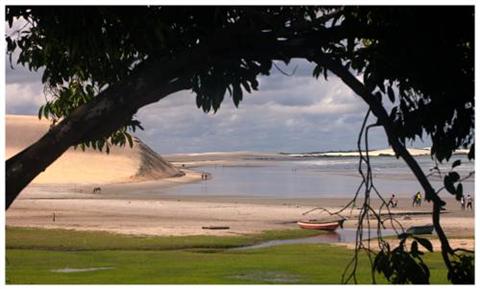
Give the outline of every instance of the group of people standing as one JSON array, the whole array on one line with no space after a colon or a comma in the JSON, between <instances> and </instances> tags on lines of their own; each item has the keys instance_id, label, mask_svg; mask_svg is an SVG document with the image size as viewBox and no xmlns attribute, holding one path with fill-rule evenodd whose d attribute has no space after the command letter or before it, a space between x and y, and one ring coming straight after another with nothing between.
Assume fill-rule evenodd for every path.
<instances>
[{"instance_id":1,"label":"group of people standing","mask_svg":"<svg viewBox=\"0 0 480 289\"><path fill-rule=\"evenodd\" d=\"M473 210L473 199L471 195L472 194L467 194L467 195L466 199L464 195L463 194L460 200L461 205L461 209L463 210L468 209Z\"/></svg>"},{"instance_id":2,"label":"group of people standing","mask_svg":"<svg viewBox=\"0 0 480 289\"><path fill-rule=\"evenodd\" d=\"M460 200L462 210L468 209L473 210L473 199L471 195L472 194L467 194L467 196L463 195ZM418 192L414 194L412 203L412 207L421 207L422 201L422 193ZM398 205L398 201L394 193L392 195L387 204L387 207L392 208L396 208Z\"/></svg>"},{"instance_id":3,"label":"group of people standing","mask_svg":"<svg viewBox=\"0 0 480 289\"><path fill-rule=\"evenodd\" d=\"M413 201L412 205L413 207L417 206L420 207L421 205L422 200L422 196L420 192L417 192L413 197ZM392 195L387 204L387 207L392 208L396 208L398 205L398 201L394 193Z\"/></svg>"},{"instance_id":4,"label":"group of people standing","mask_svg":"<svg viewBox=\"0 0 480 289\"><path fill-rule=\"evenodd\" d=\"M472 194L467 194L467 196L463 195L462 196L460 200L461 208L463 210L468 209L473 210L473 199L471 195ZM413 207L417 206L420 207L421 205L422 200L422 196L420 192L417 192L413 197L413 201L412 205Z\"/></svg>"},{"instance_id":5,"label":"group of people standing","mask_svg":"<svg viewBox=\"0 0 480 289\"><path fill-rule=\"evenodd\" d=\"M208 173L202 172L201 177L202 180L207 180L209 175Z\"/></svg>"}]
</instances>

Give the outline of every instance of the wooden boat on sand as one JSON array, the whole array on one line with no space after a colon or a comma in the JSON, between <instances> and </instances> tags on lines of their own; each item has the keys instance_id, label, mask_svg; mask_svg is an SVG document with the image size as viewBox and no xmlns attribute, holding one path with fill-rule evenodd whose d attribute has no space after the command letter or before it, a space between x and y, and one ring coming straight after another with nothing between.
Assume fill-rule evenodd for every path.
<instances>
[{"instance_id":1,"label":"wooden boat on sand","mask_svg":"<svg viewBox=\"0 0 480 289\"><path fill-rule=\"evenodd\" d=\"M337 229L339 227L343 228L343 223L346 219L342 219L340 220L332 221L312 220L302 220L297 222L300 228L304 229L315 230L322 230L333 231Z\"/></svg>"}]
</instances>

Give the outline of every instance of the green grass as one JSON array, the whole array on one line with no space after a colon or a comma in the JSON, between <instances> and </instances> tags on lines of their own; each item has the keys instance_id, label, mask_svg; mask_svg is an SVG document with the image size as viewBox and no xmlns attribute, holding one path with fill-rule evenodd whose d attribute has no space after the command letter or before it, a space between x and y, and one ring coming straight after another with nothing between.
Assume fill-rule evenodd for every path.
<instances>
[{"instance_id":1,"label":"green grass","mask_svg":"<svg viewBox=\"0 0 480 289\"><path fill-rule=\"evenodd\" d=\"M298 229L286 230L276 230L266 231L259 234L244 235L238 236L184 236L180 237L176 236L167 237L143 236L138 236L119 234L114 234L106 232L84 232L72 230L56 229L43 229L12 227L7 227L6 232L6 249L36 249L61 251L100 250L158 250L193 249L197 248L208 249L224 249L249 245L269 240L301 238L320 234L318 232Z\"/></svg>"},{"instance_id":2,"label":"green grass","mask_svg":"<svg viewBox=\"0 0 480 289\"><path fill-rule=\"evenodd\" d=\"M51 230L7 228L7 263L6 274L8 283L15 284L279 284L338 284L345 266L352 256L353 251L342 247L315 244L305 245L285 245L268 248L238 251L224 250L229 247L244 245L266 240L297 237L312 234L303 230L272 231L253 236L225 237L138 237L92 232L80 232L61 230ZM431 267L432 283L447 283L440 255L435 253L426 255L426 262ZM370 283L370 268L364 255L360 260L358 274L360 283ZM93 267L112 267L108 270L87 272L64 273L51 272L51 270L67 268L90 268ZM383 279L379 277L379 282L384 283Z\"/></svg>"}]
</instances>

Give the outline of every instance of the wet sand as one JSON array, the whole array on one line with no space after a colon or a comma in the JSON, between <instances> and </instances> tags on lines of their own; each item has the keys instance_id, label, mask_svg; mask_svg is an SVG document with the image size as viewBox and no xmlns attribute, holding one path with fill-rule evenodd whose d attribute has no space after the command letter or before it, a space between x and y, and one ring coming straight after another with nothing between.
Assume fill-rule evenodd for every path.
<instances>
[{"instance_id":1,"label":"wet sand","mask_svg":"<svg viewBox=\"0 0 480 289\"><path fill-rule=\"evenodd\" d=\"M6 213L6 226L13 226L83 230L97 230L128 234L153 235L232 235L254 233L266 230L297 228L295 222L300 219L331 218L327 213L317 210L305 216L301 214L319 206L334 211L348 203L349 199L326 198L316 199L279 199L236 197L215 197L158 195L146 197L142 192L152 187L179 185L184 182L199 181L200 175L190 172L184 177L166 179L141 183L119 184L102 186L102 193L92 193L88 186L29 186L20 196ZM474 213L470 211L462 211L455 200L449 199L446 212L442 214L442 224L449 235L457 237L472 237L474 233ZM431 224L431 204L424 203L421 208L412 208L409 199L399 199L399 207L391 211L398 214L395 218L406 228L415 225ZM342 214L349 220L344 223L346 227L357 227L358 209L348 209ZM229 226L230 230L204 230L203 226ZM381 201L375 198L372 202L372 207L378 207ZM362 203L359 199L357 206Z\"/></svg>"}]
</instances>

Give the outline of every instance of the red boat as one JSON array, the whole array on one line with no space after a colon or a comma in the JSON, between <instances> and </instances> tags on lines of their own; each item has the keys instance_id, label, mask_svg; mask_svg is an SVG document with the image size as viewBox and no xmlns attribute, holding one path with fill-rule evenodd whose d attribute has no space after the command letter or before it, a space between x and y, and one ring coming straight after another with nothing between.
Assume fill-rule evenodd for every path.
<instances>
[{"instance_id":1,"label":"red boat","mask_svg":"<svg viewBox=\"0 0 480 289\"><path fill-rule=\"evenodd\" d=\"M341 220L333 221L308 220L298 221L297 223L300 227L304 229L315 230L325 230L332 231L336 230L339 226L343 228L343 222L346 220L344 219Z\"/></svg>"}]
</instances>

